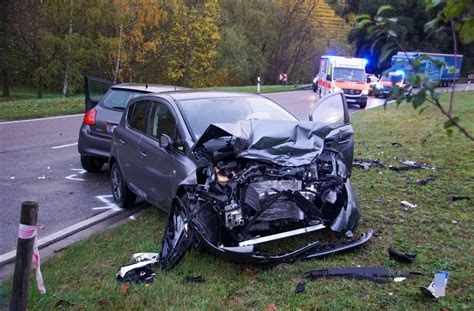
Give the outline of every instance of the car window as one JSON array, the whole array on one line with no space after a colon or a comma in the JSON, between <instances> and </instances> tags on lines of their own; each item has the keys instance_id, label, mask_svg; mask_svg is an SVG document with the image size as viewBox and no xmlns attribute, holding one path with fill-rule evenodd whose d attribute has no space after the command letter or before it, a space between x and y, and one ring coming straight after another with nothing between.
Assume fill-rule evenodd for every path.
<instances>
[{"instance_id":1,"label":"car window","mask_svg":"<svg viewBox=\"0 0 474 311\"><path fill-rule=\"evenodd\" d=\"M173 147L181 151L184 151L184 147L180 136L178 132L176 121L170 109L164 104L156 102L153 102L153 105L150 116L147 129L147 134L159 140L160 136L164 134L168 135L173 141Z\"/></svg>"},{"instance_id":2,"label":"car window","mask_svg":"<svg viewBox=\"0 0 474 311\"><path fill-rule=\"evenodd\" d=\"M315 108L312 113L312 121L318 123L322 126L328 125L333 128L339 127L345 124L344 117L344 103L342 98L343 94L336 94L323 99L319 102Z\"/></svg>"},{"instance_id":3,"label":"car window","mask_svg":"<svg viewBox=\"0 0 474 311\"><path fill-rule=\"evenodd\" d=\"M138 101L131 107L130 108L129 119L128 117L130 127L144 133L146 132L147 114L150 103L149 101Z\"/></svg>"},{"instance_id":4,"label":"car window","mask_svg":"<svg viewBox=\"0 0 474 311\"><path fill-rule=\"evenodd\" d=\"M115 109L125 109L126 106L129 100L141 95L145 93L131 90L119 89L111 89L104 97L102 101L101 106L108 108Z\"/></svg>"},{"instance_id":5,"label":"car window","mask_svg":"<svg viewBox=\"0 0 474 311\"><path fill-rule=\"evenodd\" d=\"M248 98L240 97L234 98L213 98L197 99L181 100L178 104L189 127L193 135L195 140L199 139L210 124L217 123L230 123L242 120L257 119L288 120L296 120L296 118L277 104L263 97L250 97Z\"/></svg>"},{"instance_id":6,"label":"car window","mask_svg":"<svg viewBox=\"0 0 474 311\"><path fill-rule=\"evenodd\" d=\"M366 82L364 70L360 69L346 68L339 68L339 67L334 69L334 73L333 78L334 80L349 81L362 82Z\"/></svg>"}]
</instances>

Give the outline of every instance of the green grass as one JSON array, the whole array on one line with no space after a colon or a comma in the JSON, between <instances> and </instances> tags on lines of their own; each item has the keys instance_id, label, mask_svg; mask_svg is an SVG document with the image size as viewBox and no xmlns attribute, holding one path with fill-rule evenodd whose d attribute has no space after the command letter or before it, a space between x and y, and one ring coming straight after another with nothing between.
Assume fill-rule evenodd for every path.
<instances>
[{"instance_id":1,"label":"green grass","mask_svg":"<svg viewBox=\"0 0 474 311\"><path fill-rule=\"evenodd\" d=\"M456 132L448 138L442 127L444 120L436 110L430 108L420 115L406 105L397 109L393 106L375 109L354 115L352 119L356 134L355 157L379 159L388 164L396 164L398 159L409 159L447 168L439 171L415 170L401 173L373 168L366 172L358 168L353 168L353 181L360 200L363 216L360 231L372 228L378 233L367 245L355 250L323 259L280 265L270 269L254 266L228 263L209 254L191 251L175 269L166 273L156 270L155 282L149 286L133 285L125 292L114 277L118 265L128 262L132 253L159 250L166 215L158 209L150 209L139 219L91 238L70 247L44 263L42 268L48 293L41 297L31 280L29 304L32 310L54 309L57 301L66 300L73 305L72 310L132 309L137 310L184 309L215 310L230 309L261 310L273 302L279 310L350 310L383 309L406 310L474 309L474 261L474 193L474 144ZM295 294L293 290L305 271L317 268L351 266L356 265L381 266L396 270L423 271L429 275L413 277L403 283L376 285L370 282L342 279L322 279L308 283L304 294ZM450 274L446 296L437 302L421 293L418 287L428 285L437 270L448 270ZM457 93L454 112L461 116L470 131L474 131L474 93ZM418 254L414 264L402 264L387 259L387 249L392 244ZM188 275L202 275L207 282L200 284L183 283L183 278ZM416 180L430 175L437 176L436 180L425 186L416 186ZM420 205L415 209L407 211L399 204L403 199ZM471 200L451 202L450 197L457 194L471 196ZM4 300L8 297L10 283L2 286ZM401 143L402 147L391 146L393 142ZM368 292L365 297L359 293Z\"/></svg>"},{"instance_id":2,"label":"green grass","mask_svg":"<svg viewBox=\"0 0 474 311\"><path fill-rule=\"evenodd\" d=\"M14 88L11 93L12 97L0 97L0 121L5 121L25 119L81 113L84 111L84 99L82 94L74 96L70 98L62 98L62 95L58 93L44 93L42 99L36 98L36 91L29 89L22 89ZM295 85L270 85L261 87L261 93L279 92L297 90L301 86ZM217 90L226 91L245 92L256 93L256 86L243 86L241 87L221 87L207 88L204 90Z\"/></svg>"},{"instance_id":3,"label":"green grass","mask_svg":"<svg viewBox=\"0 0 474 311\"><path fill-rule=\"evenodd\" d=\"M302 89L300 88L305 86L303 85L262 85L261 88L260 93L270 93L279 92L292 91ZM255 93L257 92L257 88L255 84L250 86L242 86L220 87L214 87L204 88L204 90L208 90L229 91L236 92Z\"/></svg>"}]
</instances>

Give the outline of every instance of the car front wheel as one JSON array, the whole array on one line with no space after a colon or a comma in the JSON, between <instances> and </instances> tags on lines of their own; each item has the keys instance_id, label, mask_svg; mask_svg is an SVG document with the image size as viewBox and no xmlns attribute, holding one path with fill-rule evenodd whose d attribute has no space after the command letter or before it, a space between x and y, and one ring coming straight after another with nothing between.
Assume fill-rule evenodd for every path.
<instances>
[{"instance_id":1,"label":"car front wheel","mask_svg":"<svg viewBox=\"0 0 474 311\"><path fill-rule=\"evenodd\" d=\"M104 164L104 160L101 159L96 157L81 155L81 164L82 168L91 173L95 173L99 172L102 168Z\"/></svg>"},{"instance_id":2,"label":"car front wheel","mask_svg":"<svg viewBox=\"0 0 474 311\"><path fill-rule=\"evenodd\" d=\"M367 102L366 101L359 104L360 109L365 109L367 105Z\"/></svg>"},{"instance_id":3,"label":"car front wheel","mask_svg":"<svg viewBox=\"0 0 474 311\"><path fill-rule=\"evenodd\" d=\"M124 179L120 169L117 162L113 162L111 169L111 180L112 192L114 200L119 207L127 208L131 208L134 206L136 198L136 194L131 191L128 187Z\"/></svg>"}]
</instances>

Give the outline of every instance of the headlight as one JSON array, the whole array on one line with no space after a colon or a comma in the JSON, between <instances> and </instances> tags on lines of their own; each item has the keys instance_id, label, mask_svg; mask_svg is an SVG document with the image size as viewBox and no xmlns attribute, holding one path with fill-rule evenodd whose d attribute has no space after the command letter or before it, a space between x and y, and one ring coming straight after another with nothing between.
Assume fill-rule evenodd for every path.
<instances>
[{"instance_id":1,"label":"headlight","mask_svg":"<svg viewBox=\"0 0 474 311\"><path fill-rule=\"evenodd\" d=\"M334 92L342 92L343 90L342 89L338 87L334 87Z\"/></svg>"},{"instance_id":2,"label":"headlight","mask_svg":"<svg viewBox=\"0 0 474 311\"><path fill-rule=\"evenodd\" d=\"M364 89L366 90L362 90L361 94L364 95L368 95L368 89Z\"/></svg>"}]
</instances>

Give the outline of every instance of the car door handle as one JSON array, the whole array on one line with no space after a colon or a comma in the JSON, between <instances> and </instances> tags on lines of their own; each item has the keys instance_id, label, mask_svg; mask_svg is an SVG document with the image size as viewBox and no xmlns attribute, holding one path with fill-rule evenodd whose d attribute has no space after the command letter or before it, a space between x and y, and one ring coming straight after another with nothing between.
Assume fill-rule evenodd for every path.
<instances>
[{"instance_id":1,"label":"car door handle","mask_svg":"<svg viewBox=\"0 0 474 311\"><path fill-rule=\"evenodd\" d=\"M147 157L147 153L144 151L140 151L140 155L142 158L146 158Z\"/></svg>"},{"instance_id":2,"label":"car door handle","mask_svg":"<svg viewBox=\"0 0 474 311\"><path fill-rule=\"evenodd\" d=\"M122 139L119 139L119 141L121 145L125 145L126 143L126 141Z\"/></svg>"}]
</instances>

